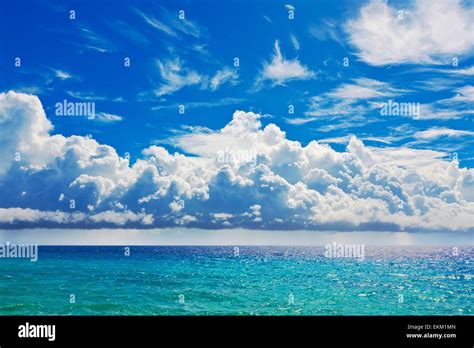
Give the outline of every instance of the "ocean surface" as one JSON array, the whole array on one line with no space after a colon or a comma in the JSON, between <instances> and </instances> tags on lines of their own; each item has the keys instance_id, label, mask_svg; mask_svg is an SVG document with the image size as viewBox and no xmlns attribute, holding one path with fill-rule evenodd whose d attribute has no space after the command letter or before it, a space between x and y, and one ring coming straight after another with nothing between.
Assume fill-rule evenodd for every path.
<instances>
[{"instance_id":1,"label":"ocean surface","mask_svg":"<svg viewBox=\"0 0 474 348\"><path fill-rule=\"evenodd\" d=\"M0 259L0 315L407 315L473 315L473 266L474 246L459 247L459 255L454 256L452 247L366 247L364 260L324 257L324 247L237 247L216 247L132 246L128 257L123 247L51 247L39 247L39 260L33 263L28 259Z\"/></svg>"}]
</instances>

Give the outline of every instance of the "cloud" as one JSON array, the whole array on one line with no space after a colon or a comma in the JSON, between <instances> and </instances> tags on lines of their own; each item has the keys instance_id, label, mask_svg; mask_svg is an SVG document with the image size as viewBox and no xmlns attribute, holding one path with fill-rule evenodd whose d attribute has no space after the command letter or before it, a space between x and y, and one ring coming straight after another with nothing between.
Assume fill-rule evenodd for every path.
<instances>
[{"instance_id":1,"label":"cloud","mask_svg":"<svg viewBox=\"0 0 474 348\"><path fill-rule=\"evenodd\" d=\"M416 132L414 135L415 138L422 139L434 139L442 137L454 137L473 136L474 132L470 131L450 129L448 128L430 128L430 129L423 131Z\"/></svg>"},{"instance_id":2,"label":"cloud","mask_svg":"<svg viewBox=\"0 0 474 348\"><path fill-rule=\"evenodd\" d=\"M107 98L103 96L97 95L96 93L88 91L74 91L66 90L65 93L74 98L82 100L91 101L100 101L107 100Z\"/></svg>"},{"instance_id":3,"label":"cloud","mask_svg":"<svg viewBox=\"0 0 474 348\"><path fill-rule=\"evenodd\" d=\"M474 48L474 7L468 3L455 0L435 0L431 1L415 0L410 7L392 7L386 1L378 0L372 0L361 8L358 17L347 22L345 28L349 36L350 42L357 50L357 55L368 64L377 66L392 64L439 64L451 62L452 58L465 54L470 54Z\"/></svg>"},{"instance_id":4,"label":"cloud","mask_svg":"<svg viewBox=\"0 0 474 348\"><path fill-rule=\"evenodd\" d=\"M457 94L453 97L449 99L441 101L444 103L452 104L453 103L471 103L471 107L474 100L474 86L464 86L455 90Z\"/></svg>"},{"instance_id":5,"label":"cloud","mask_svg":"<svg viewBox=\"0 0 474 348\"><path fill-rule=\"evenodd\" d=\"M290 39L293 46L296 51L299 51L300 49L300 44L298 40L295 35L290 35Z\"/></svg>"},{"instance_id":6,"label":"cloud","mask_svg":"<svg viewBox=\"0 0 474 348\"><path fill-rule=\"evenodd\" d=\"M147 36L143 34L133 26L128 24L125 22L119 20L109 24L112 29L116 31L131 43L133 44L145 46L151 43Z\"/></svg>"},{"instance_id":7,"label":"cloud","mask_svg":"<svg viewBox=\"0 0 474 348\"><path fill-rule=\"evenodd\" d=\"M118 122L122 121L123 118L121 116L113 114L102 112L97 114L96 114L94 118L92 118L96 121L106 123Z\"/></svg>"},{"instance_id":8,"label":"cloud","mask_svg":"<svg viewBox=\"0 0 474 348\"><path fill-rule=\"evenodd\" d=\"M234 85L239 81L237 81L238 77L238 72L233 69L232 69L225 67L217 72L212 78L210 81L210 87L213 91L219 88L220 85L227 83Z\"/></svg>"},{"instance_id":9,"label":"cloud","mask_svg":"<svg viewBox=\"0 0 474 348\"><path fill-rule=\"evenodd\" d=\"M101 224L105 226L125 226L133 224L139 224L146 226L153 223L153 216L140 213L136 214L129 211L120 212L112 211L106 211L96 214L86 214L78 212L73 213L57 211L43 211L35 209L23 208L7 208L9 209L0 208L0 224L9 224L13 225L19 222L29 226L35 226L39 225L46 226L92 224Z\"/></svg>"},{"instance_id":10,"label":"cloud","mask_svg":"<svg viewBox=\"0 0 474 348\"><path fill-rule=\"evenodd\" d=\"M443 127L432 127L425 130L415 132L406 136L415 139L414 141L406 144L410 146L423 146L428 144L431 149L445 149L445 151L453 152L458 151L464 148L471 148L474 143L474 132L469 130L454 129Z\"/></svg>"},{"instance_id":11,"label":"cloud","mask_svg":"<svg viewBox=\"0 0 474 348\"><path fill-rule=\"evenodd\" d=\"M299 125L315 121L323 117L328 118L335 119L344 117L343 122L349 122L348 118L353 118L352 125L366 125L371 120L365 119L361 124L360 120L354 120L360 115L366 115L375 110L379 113L380 107L377 102L386 102L388 99L411 92L408 90L396 88L389 83L367 78L356 78L350 83L344 83L330 91L309 99L310 103L309 110L305 113L305 117L291 118L285 120L290 124Z\"/></svg>"},{"instance_id":12,"label":"cloud","mask_svg":"<svg viewBox=\"0 0 474 348\"><path fill-rule=\"evenodd\" d=\"M157 63L159 70L160 75L164 82L155 92L156 96L161 96L173 93L185 87L194 85L198 85L204 81L204 77L195 71L187 69L183 67L182 62L178 59L173 60L163 61L158 60Z\"/></svg>"},{"instance_id":13,"label":"cloud","mask_svg":"<svg viewBox=\"0 0 474 348\"><path fill-rule=\"evenodd\" d=\"M276 39L274 47L274 55L270 63L264 61L263 67L257 79L256 86L260 85L263 81L270 81L274 84L283 84L289 81L296 80L305 80L314 78L316 74L308 69L307 67L301 64L297 58L290 60L285 59L281 52L278 39L277 41Z\"/></svg>"},{"instance_id":14,"label":"cloud","mask_svg":"<svg viewBox=\"0 0 474 348\"><path fill-rule=\"evenodd\" d=\"M451 119L462 119L474 114L474 111L471 104L474 102L474 86L467 85L455 89L452 97L435 101L431 103L421 105L420 115L415 119L422 119L426 120L433 119L442 119L446 120Z\"/></svg>"},{"instance_id":15,"label":"cloud","mask_svg":"<svg viewBox=\"0 0 474 348\"><path fill-rule=\"evenodd\" d=\"M474 75L474 66L470 66L472 67L461 69L452 69L445 71L445 72L453 74L457 74L461 75L472 76Z\"/></svg>"},{"instance_id":16,"label":"cloud","mask_svg":"<svg viewBox=\"0 0 474 348\"><path fill-rule=\"evenodd\" d=\"M0 94L0 131L2 135L0 150L0 228L40 227L91 228L112 227L145 228L178 226L212 229L226 228L326 230L419 231L474 231L474 169L460 168L458 161L447 161L443 152L392 147L380 148L368 147L359 138L351 137L345 151L339 152L314 140L306 145L287 139L286 134L275 124L262 125L259 113L236 111L231 122L219 130L191 128L172 139L174 145L191 154L169 153L164 147L152 146L144 149L141 157L132 164L125 158L120 157L113 147L98 143L93 137L52 135L52 127L38 98L31 95L11 92ZM228 151L234 156L222 156L222 150Z\"/></svg>"},{"instance_id":17,"label":"cloud","mask_svg":"<svg viewBox=\"0 0 474 348\"><path fill-rule=\"evenodd\" d=\"M234 85L238 83L238 73L231 68L225 67L217 71L211 79L208 75L197 73L199 72L186 68L180 59L162 61L158 60L157 63L161 77L164 82L159 88L155 90L155 95L158 96L169 95L182 89L189 86L198 86L202 89L209 89L213 91L217 90L222 85L227 84Z\"/></svg>"},{"instance_id":18,"label":"cloud","mask_svg":"<svg viewBox=\"0 0 474 348\"><path fill-rule=\"evenodd\" d=\"M165 24L161 21L157 19L152 16L150 16L141 11L136 9L135 12L141 16L145 21L148 24L154 28L170 36L177 38L179 37L175 30L170 26Z\"/></svg>"},{"instance_id":19,"label":"cloud","mask_svg":"<svg viewBox=\"0 0 474 348\"><path fill-rule=\"evenodd\" d=\"M366 78L355 78L353 83L344 83L333 91L327 94L329 97L337 99L368 99L392 97L407 92L407 90L398 89L391 87L388 83Z\"/></svg>"},{"instance_id":20,"label":"cloud","mask_svg":"<svg viewBox=\"0 0 474 348\"><path fill-rule=\"evenodd\" d=\"M324 19L320 23L311 25L308 30L310 35L315 38L321 41L331 40L336 42L341 45L345 45L341 38L342 34L338 32L338 27L336 22L332 20L328 19Z\"/></svg>"},{"instance_id":21,"label":"cloud","mask_svg":"<svg viewBox=\"0 0 474 348\"><path fill-rule=\"evenodd\" d=\"M237 105L245 102L245 99L240 98L236 98L226 97L228 98L223 98L216 100L211 100L194 102L178 103L169 105L160 105L152 107L151 110L157 111L160 110L178 110L180 105L185 105L186 109L207 108L217 107L218 106Z\"/></svg>"},{"instance_id":22,"label":"cloud","mask_svg":"<svg viewBox=\"0 0 474 348\"><path fill-rule=\"evenodd\" d=\"M447 69L436 69L432 68L418 69L420 71L426 71L438 73L442 73L451 75L455 76L456 75L466 76L470 76L474 75L474 66L470 66L472 67L463 68Z\"/></svg>"},{"instance_id":23,"label":"cloud","mask_svg":"<svg viewBox=\"0 0 474 348\"><path fill-rule=\"evenodd\" d=\"M109 40L93 31L93 30L85 26L79 26L80 35L85 42L86 43L78 45L83 49L95 51L102 53L107 53L114 52L116 49L112 43ZM75 44L77 43L72 43Z\"/></svg>"},{"instance_id":24,"label":"cloud","mask_svg":"<svg viewBox=\"0 0 474 348\"><path fill-rule=\"evenodd\" d=\"M197 39L201 38L204 30L196 23L186 18L180 19L175 16L171 15L168 10L161 6L161 13L159 19L152 15L137 9L134 9L136 13L145 20L145 22L155 29L156 29L174 38L183 39L183 35Z\"/></svg>"},{"instance_id":25,"label":"cloud","mask_svg":"<svg viewBox=\"0 0 474 348\"><path fill-rule=\"evenodd\" d=\"M55 75L55 77L59 78L61 80L66 80L74 78L71 74L65 71L57 69L53 69L53 71Z\"/></svg>"}]
</instances>

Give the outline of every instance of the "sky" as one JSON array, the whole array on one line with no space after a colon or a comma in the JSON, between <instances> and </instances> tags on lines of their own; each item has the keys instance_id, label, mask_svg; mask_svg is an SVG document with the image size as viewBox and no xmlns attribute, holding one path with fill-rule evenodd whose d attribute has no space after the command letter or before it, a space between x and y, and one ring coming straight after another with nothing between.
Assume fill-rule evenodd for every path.
<instances>
[{"instance_id":1,"label":"sky","mask_svg":"<svg viewBox=\"0 0 474 348\"><path fill-rule=\"evenodd\" d=\"M89 229L179 229L180 233L197 229L212 232L230 229L269 232L274 231L404 233L443 233L472 242L474 227L474 2L458 0L410 1L243 1L20 1L1 2L0 12L0 230L39 229L43 231ZM253 239L247 232L241 239Z\"/></svg>"}]
</instances>

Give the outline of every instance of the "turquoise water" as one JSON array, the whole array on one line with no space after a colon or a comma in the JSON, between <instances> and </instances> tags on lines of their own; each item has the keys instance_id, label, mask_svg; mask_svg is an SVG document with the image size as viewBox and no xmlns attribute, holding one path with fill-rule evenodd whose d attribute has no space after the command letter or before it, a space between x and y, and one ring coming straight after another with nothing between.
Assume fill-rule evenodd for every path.
<instances>
[{"instance_id":1,"label":"turquoise water","mask_svg":"<svg viewBox=\"0 0 474 348\"><path fill-rule=\"evenodd\" d=\"M474 246L459 247L459 256L453 256L451 247L366 247L364 260L324 258L324 247L239 247L239 255L235 256L233 247L130 247L130 256L125 256L123 247L40 247L38 262L22 259L0 259L0 315L269 315L473 315L473 264ZM70 303L72 293L75 297L75 303Z\"/></svg>"}]
</instances>

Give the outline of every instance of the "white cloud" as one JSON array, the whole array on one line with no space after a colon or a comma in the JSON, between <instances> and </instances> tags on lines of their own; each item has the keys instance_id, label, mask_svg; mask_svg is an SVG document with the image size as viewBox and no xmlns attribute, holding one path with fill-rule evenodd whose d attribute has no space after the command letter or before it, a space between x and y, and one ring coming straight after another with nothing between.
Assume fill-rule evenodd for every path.
<instances>
[{"instance_id":1,"label":"white cloud","mask_svg":"<svg viewBox=\"0 0 474 348\"><path fill-rule=\"evenodd\" d=\"M161 77L164 82L159 88L155 90L155 95L158 96L169 95L186 87L191 86L198 86L203 89L207 89L208 88L213 91L217 90L221 85L228 84L234 85L238 83L238 75L237 71L227 67L218 70L212 78L207 75L199 73L193 70L186 68L180 59L163 61L158 60L157 63Z\"/></svg>"},{"instance_id":2,"label":"white cloud","mask_svg":"<svg viewBox=\"0 0 474 348\"><path fill-rule=\"evenodd\" d=\"M416 132L414 135L415 138L420 139L436 139L442 137L457 137L474 136L474 132L472 131L458 130L446 128L430 128L430 129L423 131Z\"/></svg>"},{"instance_id":3,"label":"white cloud","mask_svg":"<svg viewBox=\"0 0 474 348\"><path fill-rule=\"evenodd\" d=\"M106 211L96 214L87 214L79 212L43 211L37 209L21 208L0 208L0 223L14 224L19 222L29 224L33 226L40 224L67 225L86 223L96 224L103 223L115 226L123 226L129 223L137 223L144 226L152 224L154 220L152 216L140 213L136 214L129 211L122 212L112 211Z\"/></svg>"},{"instance_id":4,"label":"white cloud","mask_svg":"<svg viewBox=\"0 0 474 348\"><path fill-rule=\"evenodd\" d=\"M332 40L340 44L340 45L344 45L342 38L341 40L342 35L338 31L338 26L336 22L332 20L324 19L320 23L311 25L308 30L310 35L317 39L321 41Z\"/></svg>"},{"instance_id":5,"label":"white cloud","mask_svg":"<svg viewBox=\"0 0 474 348\"><path fill-rule=\"evenodd\" d=\"M217 72L212 78L210 82L210 84L211 90L215 90L219 88L220 85L227 83L234 85L237 83L238 75L237 71L234 70L226 67Z\"/></svg>"},{"instance_id":6,"label":"white cloud","mask_svg":"<svg viewBox=\"0 0 474 348\"><path fill-rule=\"evenodd\" d=\"M350 138L345 152L337 152L327 145L312 141L306 145L287 139L285 132L272 123L262 128L259 115L251 112L236 111L231 122L218 131L193 128L173 139L174 145L194 154L190 157L179 153L172 154L162 147L153 146L143 150L143 156L131 165L128 160L119 156L114 148L100 144L90 137L51 135L52 125L47 119L39 99L30 95L9 92L0 96L0 132L2 136L0 150L0 227L8 228L60 226L65 227L159 227L180 226L206 228L237 228L328 230L397 230L418 231L423 230L474 231L474 169L460 168L457 161L446 161L444 152L404 148L373 148L354 137ZM218 152L227 147L233 151L256 154L255 162L226 163L216 160ZM15 151L21 152L21 161L15 161Z\"/></svg>"},{"instance_id":7,"label":"white cloud","mask_svg":"<svg viewBox=\"0 0 474 348\"><path fill-rule=\"evenodd\" d=\"M429 104L422 104L420 114L416 119L460 119L474 114L474 111L471 104L474 102L474 86L467 85L454 90L455 95L449 98L439 100Z\"/></svg>"},{"instance_id":8,"label":"white cloud","mask_svg":"<svg viewBox=\"0 0 474 348\"><path fill-rule=\"evenodd\" d=\"M161 96L173 93L185 87L199 84L203 82L204 77L198 73L192 70L187 69L183 67L182 63L179 59L163 61L158 60L157 63L159 70L161 76L164 82L155 92L156 96Z\"/></svg>"},{"instance_id":9,"label":"white cloud","mask_svg":"<svg viewBox=\"0 0 474 348\"><path fill-rule=\"evenodd\" d=\"M328 97L343 99L371 99L385 97L383 98L392 97L408 91L405 90L397 89L390 86L390 84L383 82L367 78L359 78L355 79L353 84L345 83L340 86L333 91L327 93Z\"/></svg>"},{"instance_id":10,"label":"white cloud","mask_svg":"<svg viewBox=\"0 0 474 348\"><path fill-rule=\"evenodd\" d=\"M473 66L466 68L446 69L435 69L437 70L432 69L429 71L432 71L444 73L449 74L456 75L473 76L474 74L474 66Z\"/></svg>"},{"instance_id":11,"label":"white cloud","mask_svg":"<svg viewBox=\"0 0 474 348\"><path fill-rule=\"evenodd\" d=\"M298 51L300 50L300 44L298 40L295 35L290 35L290 39L295 50Z\"/></svg>"},{"instance_id":12,"label":"white cloud","mask_svg":"<svg viewBox=\"0 0 474 348\"><path fill-rule=\"evenodd\" d=\"M87 91L89 92L79 91L71 91L67 90L64 92L74 98L83 100L92 101L96 101L107 100L107 98L103 96L98 95L93 92Z\"/></svg>"},{"instance_id":13,"label":"white cloud","mask_svg":"<svg viewBox=\"0 0 474 348\"><path fill-rule=\"evenodd\" d=\"M455 0L434 0L430 1L416 0L408 7L389 5L386 1L378 0L372 0L362 7L358 17L346 23L346 30L349 35L351 44L357 49L358 56L364 61L372 65L403 64L409 63L422 64L437 64L451 62L452 58L464 54L470 54L474 48L474 10L472 3Z\"/></svg>"},{"instance_id":14,"label":"white cloud","mask_svg":"<svg viewBox=\"0 0 474 348\"><path fill-rule=\"evenodd\" d=\"M186 18L180 19L173 15L167 10L163 6L161 9L160 20L151 14L145 13L141 10L135 9L136 13L145 20L145 22L154 28L174 38L178 39L182 39L184 35L192 37L198 40L202 35L203 29L196 23Z\"/></svg>"},{"instance_id":15,"label":"white cloud","mask_svg":"<svg viewBox=\"0 0 474 348\"><path fill-rule=\"evenodd\" d=\"M61 80L65 80L73 78L73 76L69 73L65 71L57 69L53 69L53 71L55 75L55 77L59 78Z\"/></svg>"},{"instance_id":16,"label":"white cloud","mask_svg":"<svg viewBox=\"0 0 474 348\"><path fill-rule=\"evenodd\" d=\"M97 114L96 114L94 118L93 119L99 122L107 123L118 122L122 121L123 118L121 116L109 113L101 112Z\"/></svg>"},{"instance_id":17,"label":"white cloud","mask_svg":"<svg viewBox=\"0 0 474 348\"><path fill-rule=\"evenodd\" d=\"M90 50L95 51L102 53L114 52L116 49L114 45L110 41L104 37L98 34L90 28L83 26L78 27L80 35L85 42L84 44L78 44L73 42L73 40L68 41L68 42L78 46L82 49Z\"/></svg>"},{"instance_id":18,"label":"white cloud","mask_svg":"<svg viewBox=\"0 0 474 348\"><path fill-rule=\"evenodd\" d=\"M471 108L474 101L474 86L465 86L455 90L457 94L453 97L451 99L445 100L442 102L451 103L459 103L457 102L466 103L471 103Z\"/></svg>"},{"instance_id":19,"label":"white cloud","mask_svg":"<svg viewBox=\"0 0 474 348\"><path fill-rule=\"evenodd\" d=\"M226 97L221 99L215 100L210 100L195 102L186 102L186 109L201 108L210 108L220 106L232 105L236 105L240 104L245 101L245 99L239 98ZM160 105L150 108L153 110L168 110L173 109L177 110L180 104L174 104Z\"/></svg>"},{"instance_id":20,"label":"white cloud","mask_svg":"<svg viewBox=\"0 0 474 348\"><path fill-rule=\"evenodd\" d=\"M308 69L307 67L301 64L297 58L290 60L285 59L281 52L278 40L275 40L274 53L271 63L265 62L261 71L257 79L257 85L267 80L272 81L273 84L283 84L286 82L293 80L303 80L315 78L316 74Z\"/></svg>"},{"instance_id":21,"label":"white cloud","mask_svg":"<svg viewBox=\"0 0 474 348\"><path fill-rule=\"evenodd\" d=\"M148 24L154 28L170 36L177 38L179 37L175 30L169 25L164 24L163 22L159 20L152 16L148 15L143 12L139 10L135 10L135 12L143 18L147 24Z\"/></svg>"},{"instance_id":22,"label":"white cloud","mask_svg":"<svg viewBox=\"0 0 474 348\"><path fill-rule=\"evenodd\" d=\"M391 98L402 95L411 91L393 87L388 83L368 78L356 78L350 83L344 83L330 91L309 99L310 103L309 110L305 113L305 117L291 118L287 118L286 121L291 124L299 125L318 120L322 117L335 119L344 117L343 121L348 126L349 118L353 119L350 123L355 126L358 125L366 125L369 120L365 118L363 123L359 122L354 122L358 115L364 115L380 108L378 102L386 102ZM329 127L337 127L336 123L332 123Z\"/></svg>"}]
</instances>

